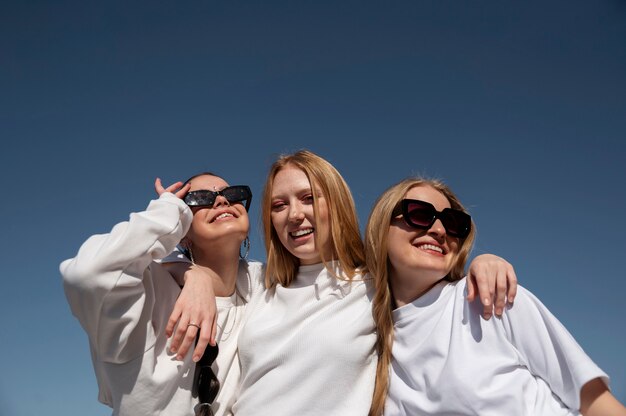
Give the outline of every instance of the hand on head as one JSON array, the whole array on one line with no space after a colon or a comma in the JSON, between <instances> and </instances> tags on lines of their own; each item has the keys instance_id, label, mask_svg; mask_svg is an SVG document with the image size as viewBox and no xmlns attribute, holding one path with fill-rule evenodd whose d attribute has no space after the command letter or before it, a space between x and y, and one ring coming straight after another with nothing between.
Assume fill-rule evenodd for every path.
<instances>
[{"instance_id":1,"label":"hand on head","mask_svg":"<svg viewBox=\"0 0 626 416\"><path fill-rule=\"evenodd\" d=\"M160 178L156 178L155 183L155 190L159 196L167 192L173 193L176 196L181 199L183 199L190 189L191 185L190 183L183 184L183 183L179 181L165 188L163 186Z\"/></svg>"}]
</instances>

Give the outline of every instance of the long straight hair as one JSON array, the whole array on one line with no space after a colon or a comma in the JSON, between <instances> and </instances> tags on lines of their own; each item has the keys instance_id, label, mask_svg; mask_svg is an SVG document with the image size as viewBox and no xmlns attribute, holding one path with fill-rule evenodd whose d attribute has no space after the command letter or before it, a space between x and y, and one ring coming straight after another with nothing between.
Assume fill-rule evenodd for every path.
<instances>
[{"instance_id":1,"label":"long straight hair","mask_svg":"<svg viewBox=\"0 0 626 416\"><path fill-rule=\"evenodd\" d=\"M309 181L312 190L315 220L319 220L319 205L317 191L322 193L328 206L329 220L330 250L324 250L320 245L319 236L315 233L315 245L319 250L324 264L332 275L339 278L344 278L344 276L338 276L328 264L331 259L337 261L343 275L349 279L360 273L364 273L365 263L363 243L361 239L355 205L349 187L338 171L326 160L308 150L302 150L295 153L280 156L271 167L267 177L262 196L262 218L267 259L266 280L266 287L270 288L277 284L288 287L296 276L300 261L283 246L275 230L271 219L273 182L278 172L288 167L299 169L304 172ZM332 259L324 258L324 252L331 252Z\"/></svg>"},{"instance_id":2,"label":"long straight hair","mask_svg":"<svg viewBox=\"0 0 626 416\"><path fill-rule=\"evenodd\" d=\"M377 339L376 346L378 357L375 386L370 416L379 416L383 414L385 402L388 390L392 347L394 338L392 312L394 305L389 279L388 235L394 211L410 189L420 186L429 186L438 191L446 197L453 209L457 209L467 212L450 188L441 181L419 177L406 179L390 187L377 199L369 217L365 233L365 248L368 270L374 279L375 293L373 301L373 314L377 332ZM445 279L451 281L460 280L464 275L465 264L471 251L475 235L475 227L473 223L470 234L462 241L458 252L453 261L453 266Z\"/></svg>"}]
</instances>

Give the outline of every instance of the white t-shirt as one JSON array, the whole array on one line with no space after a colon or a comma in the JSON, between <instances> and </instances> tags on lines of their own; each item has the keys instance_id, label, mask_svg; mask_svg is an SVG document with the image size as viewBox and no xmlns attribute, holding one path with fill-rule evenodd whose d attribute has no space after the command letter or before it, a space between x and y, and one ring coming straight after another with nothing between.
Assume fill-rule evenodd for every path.
<instances>
[{"instance_id":1,"label":"white t-shirt","mask_svg":"<svg viewBox=\"0 0 626 416\"><path fill-rule=\"evenodd\" d=\"M91 236L81 247L76 257L65 261L60 265L66 295L72 311L89 337L93 363L99 387L99 401L113 408L113 415L192 415L199 400L192 395L195 365L192 360L192 348L181 362L169 352L170 340L165 333L166 324L181 289L167 271L155 261L169 253L187 232L192 218L191 212L182 200L166 192L159 199L151 202L146 211L131 214L129 221L117 224L110 233ZM236 347L244 309L252 288L263 280L263 265L259 263L248 263L241 261L236 284L240 296L217 298L219 354L212 367L222 386L212 407L217 415L229 414L239 376L239 366Z\"/></svg>"},{"instance_id":2,"label":"white t-shirt","mask_svg":"<svg viewBox=\"0 0 626 416\"><path fill-rule=\"evenodd\" d=\"M370 301L371 289L370 281L356 280L351 283L336 278L328 273L323 264L299 267L298 275L290 287L277 286L249 304L244 325L239 340L239 352L242 368L241 391L232 410L237 416L326 415L367 415L372 399L377 361L374 348L376 339Z\"/></svg>"},{"instance_id":3,"label":"white t-shirt","mask_svg":"<svg viewBox=\"0 0 626 416\"><path fill-rule=\"evenodd\" d=\"M386 403L385 416L426 414L431 415L478 415L482 416L523 415L578 415L581 388L588 381L601 376L608 385L608 376L594 364L563 326L536 297L520 286L514 307L506 309L501 319L495 317L487 321L481 317L482 307L479 301L469 303L466 299L466 280L453 283L443 281L415 301L393 311L395 338L389 392Z\"/></svg>"}]
</instances>

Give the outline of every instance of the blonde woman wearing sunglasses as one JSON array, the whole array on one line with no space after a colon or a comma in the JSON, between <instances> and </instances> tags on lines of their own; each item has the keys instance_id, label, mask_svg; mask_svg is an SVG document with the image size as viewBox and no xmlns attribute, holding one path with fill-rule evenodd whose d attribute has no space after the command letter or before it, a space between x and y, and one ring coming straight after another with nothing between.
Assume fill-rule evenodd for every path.
<instances>
[{"instance_id":1,"label":"blonde woman wearing sunglasses","mask_svg":"<svg viewBox=\"0 0 626 416\"><path fill-rule=\"evenodd\" d=\"M491 320L480 319L481 305L466 299L467 282L462 271L474 240L474 227L470 217L452 191L441 182L416 178L403 181L384 192L373 207L366 229L366 251L368 268L375 282L374 314L377 328L379 357L375 398L385 399L384 416L429 414L434 415L602 415L625 416L626 409L612 396L607 387L608 377L584 352L567 331L539 300L524 288L519 288L514 307L505 309L501 319ZM375 416L383 413L383 406L373 410Z\"/></svg>"},{"instance_id":2,"label":"blonde woman wearing sunglasses","mask_svg":"<svg viewBox=\"0 0 626 416\"><path fill-rule=\"evenodd\" d=\"M365 261L355 208L349 188L337 170L324 159L306 150L279 158L272 166L266 181L262 203L262 215L267 258L266 291L248 305L238 344L242 370L240 391L232 410L239 416L267 414L276 415L317 415L321 414L364 415L369 412L374 389L377 355L375 349L376 337L371 303L372 291L371 279L365 273ZM515 289L515 277L509 264L494 256L485 256L476 259L470 270L478 279L482 299L491 299L497 280L502 304L508 277L511 288L508 294L511 300ZM179 304L172 318L177 319L179 311L188 309L203 309L191 303ZM194 283L202 279L193 279L184 289L200 294L204 289L197 289ZM487 312L491 313L492 303L488 301ZM209 297L198 296L206 303Z\"/></svg>"},{"instance_id":3,"label":"blonde woman wearing sunglasses","mask_svg":"<svg viewBox=\"0 0 626 416\"><path fill-rule=\"evenodd\" d=\"M252 195L246 186L230 186L220 177L208 172L193 177L182 186L180 182L165 189L158 178L155 185L159 198L151 202L145 211L131 214L129 221L118 223L109 233L94 235L83 244L75 257L65 261L60 266L67 298L73 312L88 335L94 368L99 386L98 400L112 408L115 415L221 415L230 413L239 374L239 364L236 355L237 337L245 305L250 299L256 285L263 280L262 264L240 260L240 248L249 231L248 209ZM198 339L198 348L192 353L178 353L179 362L175 357L177 348L171 346L172 327L168 327L168 318L177 300L186 301L195 294L188 291L181 295L181 287L157 260L171 252L181 240L191 254L197 267L207 272L212 283L209 287L217 296L217 322L199 313L186 311L181 317L176 333L183 349L188 350ZM203 357L204 347L212 343Z\"/></svg>"}]
</instances>

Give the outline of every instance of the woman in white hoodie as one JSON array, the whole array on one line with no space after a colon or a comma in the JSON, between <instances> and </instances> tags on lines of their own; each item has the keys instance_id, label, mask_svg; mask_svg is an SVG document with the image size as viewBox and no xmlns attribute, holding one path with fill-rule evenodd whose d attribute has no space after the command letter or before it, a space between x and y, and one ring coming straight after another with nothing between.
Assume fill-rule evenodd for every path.
<instances>
[{"instance_id":1,"label":"woman in white hoodie","mask_svg":"<svg viewBox=\"0 0 626 416\"><path fill-rule=\"evenodd\" d=\"M99 401L113 408L113 415L157 415L230 414L239 373L236 345L244 308L254 290L253 285L263 280L262 264L240 260L240 247L247 237L249 226L247 211L252 196L248 186L230 186L218 175L203 173L192 178L183 185L179 182L165 189L157 178L155 185L159 198L150 202L145 211L131 214L129 221L118 223L109 233L93 235L81 247L77 255L61 264L65 292L72 311L88 335L94 368L99 386ZM183 353L170 350L168 318L181 292L181 285L156 261L171 252L181 239L193 257L195 264L209 275L217 298L218 316L216 324L210 319L194 321L200 314L184 312L176 330L181 336ZM216 341L219 349L212 344L202 358L199 353L207 345ZM190 346L197 340L199 348L192 355Z\"/></svg>"}]
</instances>

